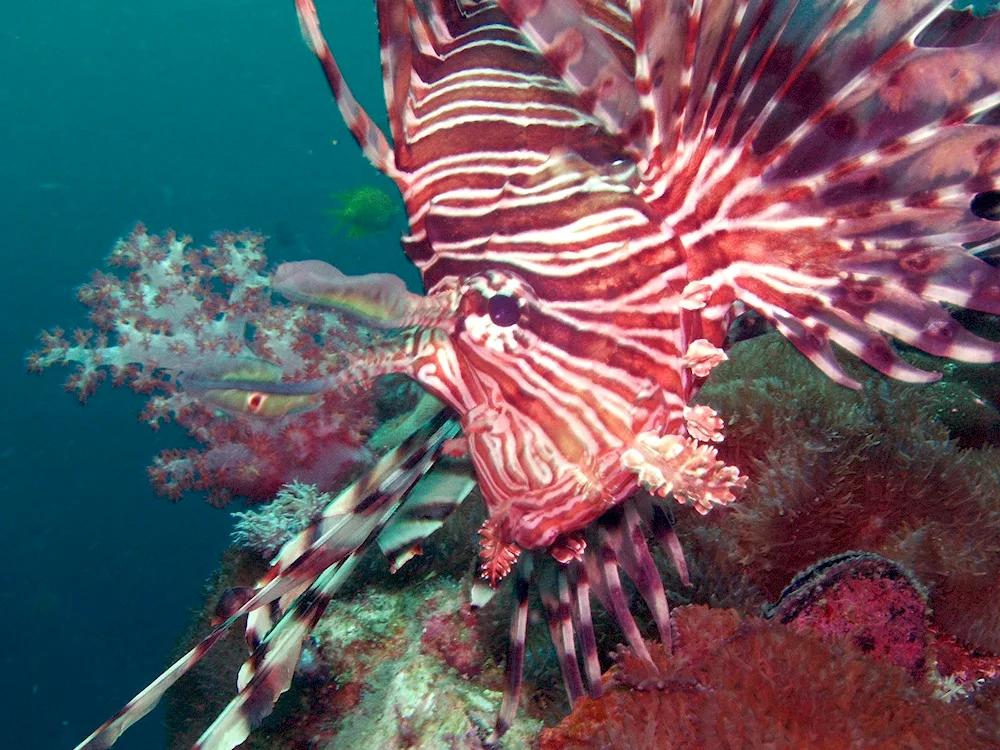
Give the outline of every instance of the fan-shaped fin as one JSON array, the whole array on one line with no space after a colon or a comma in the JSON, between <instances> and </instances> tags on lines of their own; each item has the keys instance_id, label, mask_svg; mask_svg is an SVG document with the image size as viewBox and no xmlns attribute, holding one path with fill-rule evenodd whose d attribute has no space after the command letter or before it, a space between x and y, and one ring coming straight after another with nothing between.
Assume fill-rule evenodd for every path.
<instances>
[{"instance_id":1,"label":"fan-shaped fin","mask_svg":"<svg viewBox=\"0 0 1000 750\"><path fill-rule=\"evenodd\" d=\"M767 29L756 37L745 31L738 37L750 43L745 62L736 74L740 82L732 99L744 102L741 107L732 110L732 140L752 143L755 154L767 153L777 144L786 144L798 127L814 123L833 105L856 87L872 79L886 62L913 48L913 39L949 4L940 0L917 0L905 3L886 3L879 0L802 0L796 3L759 3L771 16ZM775 36L778 21L790 8L792 12L779 38ZM759 70L756 63L763 58L765 47L775 51ZM736 59L745 43L734 45L730 60Z\"/></svg>"},{"instance_id":2,"label":"fan-shaped fin","mask_svg":"<svg viewBox=\"0 0 1000 750\"><path fill-rule=\"evenodd\" d=\"M847 375L834 353L830 344L829 335L825 330L808 327L805 322L779 309L772 309L765 315L775 322L776 329L792 342L795 347L824 373L835 382L853 389L861 389L861 383Z\"/></svg>"},{"instance_id":3,"label":"fan-shaped fin","mask_svg":"<svg viewBox=\"0 0 1000 750\"><path fill-rule=\"evenodd\" d=\"M927 0L898 4L865 0L750 4L728 51L713 120L731 133L698 152L702 162L687 188L676 187L683 200L664 222L680 229L692 277L714 288L731 287L736 297L770 318L809 358L840 383L856 385L838 365L827 342L836 341L884 373L921 383L935 378L903 362L878 332L883 332L932 354L973 362L1000 361L1000 347L963 331L937 303L945 302L1000 314L1000 273L959 246L987 241L999 233L991 202L1000 182L1000 128L990 120L1000 104L1000 26L986 18L977 29L951 33L938 21L949 4ZM920 38L934 39L939 46L917 47Z\"/></svg>"},{"instance_id":4,"label":"fan-shaped fin","mask_svg":"<svg viewBox=\"0 0 1000 750\"><path fill-rule=\"evenodd\" d=\"M671 114L683 110L689 95L691 71L696 45L686 43L693 21L691 3L687 0L639 0L629 4L635 33L635 84L638 92L642 118L650 143L644 156L648 159L661 160L664 153L673 153L679 139L681 120Z\"/></svg>"}]
</instances>

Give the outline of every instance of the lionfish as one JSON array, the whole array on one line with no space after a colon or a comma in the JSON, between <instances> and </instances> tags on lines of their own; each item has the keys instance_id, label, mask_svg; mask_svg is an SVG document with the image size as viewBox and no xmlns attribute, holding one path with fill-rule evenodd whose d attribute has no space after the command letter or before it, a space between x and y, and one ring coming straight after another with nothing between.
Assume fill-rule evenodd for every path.
<instances>
[{"instance_id":1,"label":"lionfish","mask_svg":"<svg viewBox=\"0 0 1000 750\"><path fill-rule=\"evenodd\" d=\"M361 554L376 544L395 566L401 565L478 482L488 511L482 534L480 601L512 570L516 589L505 693L493 737L510 726L518 701L531 584L538 586L570 699L601 693L590 594L609 610L639 658L650 659L623 592L622 570L646 601L665 644L671 639L666 596L646 540L655 536L687 579L666 496L704 512L732 501L746 479L716 456L723 422L710 408L689 403L716 363L737 303L758 312L838 384L859 387L840 367L830 344L836 343L888 376L918 383L938 378L899 358L884 334L934 355L981 363L1000 361L1000 346L972 335L948 315L942 303L1000 314L1000 274L966 248L993 246L1000 230L1000 21L957 12L939 0L376 0L391 143L353 97L324 39L312 0L295 0L303 36L320 64L342 114L365 154L402 192L410 226L402 247L422 273L426 296L407 292L401 280L381 273L352 279L318 260L281 265L273 285L290 299L340 308L395 332L333 376L309 383L222 383L218 386L292 395L346 387L388 373L406 373L445 405L332 503L316 523L286 545L255 588L228 592L220 626L78 747L108 748L244 614L252 654L238 676L239 694L197 742L196 748L233 748L244 740L290 683L302 643ZM474 472L434 471L439 455L466 453Z\"/></svg>"}]
</instances>

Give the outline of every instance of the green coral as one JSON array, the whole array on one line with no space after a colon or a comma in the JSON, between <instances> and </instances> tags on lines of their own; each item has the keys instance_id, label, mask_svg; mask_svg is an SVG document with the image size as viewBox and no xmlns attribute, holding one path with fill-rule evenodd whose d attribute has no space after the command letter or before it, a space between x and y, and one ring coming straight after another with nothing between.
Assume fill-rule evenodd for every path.
<instances>
[{"instance_id":1,"label":"green coral","mask_svg":"<svg viewBox=\"0 0 1000 750\"><path fill-rule=\"evenodd\" d=\"M331 195L334 206L326 210L327 214L333 218L336 230L343 233L350 239L358 239L385 230L392 225L399 211L396 199L383 190L373 185L362 185Z\"/></svg>"}]
</instances>

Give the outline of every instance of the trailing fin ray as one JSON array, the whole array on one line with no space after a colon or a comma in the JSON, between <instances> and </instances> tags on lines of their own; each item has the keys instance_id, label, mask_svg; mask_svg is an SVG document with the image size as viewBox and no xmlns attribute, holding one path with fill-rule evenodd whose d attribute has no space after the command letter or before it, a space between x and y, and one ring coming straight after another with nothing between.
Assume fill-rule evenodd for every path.
<instances>
[{"instance_id":1,"label":"trailing fin ray","mask_svg":"<svg viewBox=\"0 0 1000 750\"><path fill-rule=\"evenodd\" d=\"M243 603L206 637L75 749L100 750L111 747L124 731L153 708L172 685L200 661L207 652L242 615L256 611L290 593L296 598L262 639L250 661L266 666L266 671L258 675L259 668L241 672L242 690L224 716L199 739L199 748L233 748L246 738L227 744L240 735L243 718L247 727L269 713L274 701L287 686L286 678L294 668L302 636L310 629L357 558L366 551L406 503L406 495L437 461L443 443L458 434L457 421L445 410L440 410L437 415L394 450L389 451L370 473L341 493L328 507L320 519L288 542L280 551L271 568L248 596L238 597Z\"/></svg>"},{"instance_id":2,"label":"trailing fin ray","mask_svg":"<svg viewBox=\"0 0 1000 750\"><path fill-rule=\"evenodd\" d=\"M319 61L330 87L336 94L335 98L345 122L367 158L376 168L398 183L400 174L396 168L394 156L385 136L352 94L319 29L319 22L312 0L295 0L302 34L304 39Z\"/></svg>"}]
</instances>

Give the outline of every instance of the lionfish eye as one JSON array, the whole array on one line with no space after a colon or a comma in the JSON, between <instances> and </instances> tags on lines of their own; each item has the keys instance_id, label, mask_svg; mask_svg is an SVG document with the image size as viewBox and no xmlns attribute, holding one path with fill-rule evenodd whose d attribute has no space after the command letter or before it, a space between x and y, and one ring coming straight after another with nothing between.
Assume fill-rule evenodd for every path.
<instances>
[{"instance_id":1,"label":"lionfish eye","mask_svg":"<svg viewBox=\"0 0 1000 750\"><path fill-rule=\"evenodd\" d=\"M973 214L980 218L992 221L1000 221L1000 191L992 190L977 194L972 200L970 205L970 209Z\"/></svg>"},{"instance_id":2,"label":"lionfish eye","mask_svg":"<svg viewBox=\"0 0 1000 750\"><path fill-rule=\"evenodd\" d=\"M494 324L504 327L509 327L515 325L518 321L520 317L520 310L518 302L515 297L505 294L497 294L489 299L488 306L488 310L490 317Z\"/></svg>"}]
</instances>

